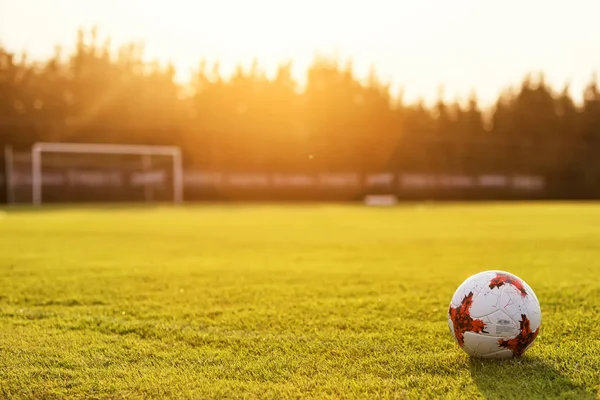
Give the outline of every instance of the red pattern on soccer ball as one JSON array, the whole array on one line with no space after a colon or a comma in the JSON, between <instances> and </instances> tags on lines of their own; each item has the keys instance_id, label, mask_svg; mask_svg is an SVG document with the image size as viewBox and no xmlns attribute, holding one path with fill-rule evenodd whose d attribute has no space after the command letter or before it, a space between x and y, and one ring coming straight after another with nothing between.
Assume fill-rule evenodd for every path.
<instances>
[{"instance_id":1,"label":"red pattern on soccer ball","mask_svg":"<svg viewBox=\"0 0 600 400\"><path fill-rule=\"evenodd\" d=\"M522 355L530 344L534 341L537 336L539 332L539 328L532 332L530 325L530 321L525 314L521 314L520 331L518 335L514 338L507 340L500 339L498 342L500 347L506 348L512 350L514 357L518 357Z\"/></svg>"},{"instance_id":2,"label":"red pattern on soccer ball","mask_svg":"<svg viewBox=\"0 0 600 400\"><path fill-rule=\"evenodd\" d=\"M522 297L527 296L527 293L522 282L520 280L508 275L499 273L490 281L489 287L490 289L502 287L505 283L513 285L514 287L518 289Z\"/></svg>"},{"instance_id":3,"label":"red pattern on soccer ball","mask_svg":"<svg viewBox=\"0 0 600 400\"><path fill-rule=\"evenodd\" d=\"M473 302L473 293L471 292L464 297L460 305L455 308L451 305L449 310L450 318L452 322L455 337L460 346L464 346L464 332L486 333L485 328L485 323L480 320L473 319L470 314L470 309Z\"/></svg>"}]
</instances>

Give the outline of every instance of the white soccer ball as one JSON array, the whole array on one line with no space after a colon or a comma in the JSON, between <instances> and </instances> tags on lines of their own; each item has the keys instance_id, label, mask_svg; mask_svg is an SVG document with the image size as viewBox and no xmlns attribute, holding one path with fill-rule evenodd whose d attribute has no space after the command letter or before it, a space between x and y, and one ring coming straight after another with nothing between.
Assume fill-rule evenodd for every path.
<instances>
[{"instance_id":1,"label":"white soccer ball","mask_svg":"<svg viewBox=\"0 0 600 400\"><path fill-rule=\"evenodd\" d=\"M456 291L451 301L448 313L448 322L450 330L456 342L465 352L474 357L503 359L521 356L532 344L538 335L541 324L541 311L539 302L534 292L523 280L512 274L502 271L485 271L470 277L461 284Z\"/></svg>"}]
</instances>

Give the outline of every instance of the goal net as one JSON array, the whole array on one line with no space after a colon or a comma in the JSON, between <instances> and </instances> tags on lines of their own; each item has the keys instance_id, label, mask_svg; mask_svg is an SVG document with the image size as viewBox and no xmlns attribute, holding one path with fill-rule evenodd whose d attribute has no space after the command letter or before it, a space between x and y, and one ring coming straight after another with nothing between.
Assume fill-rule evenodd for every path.
<instances>
[{"instance_id":1,"label":"goal net","mask_svg":"<svg viewBox=\"0 0 600 400\"><path fill-rule=\"evenodd\" d=\"M32 202L35 206L47 203L105 202L172 202L179 203L183 201L182 165L180 149L176 147L158 146L49 143L36 143L29 154L13 154L7 158L11 164L7 166L7 199L14 203Z\"/></svg>"}]
</instances>

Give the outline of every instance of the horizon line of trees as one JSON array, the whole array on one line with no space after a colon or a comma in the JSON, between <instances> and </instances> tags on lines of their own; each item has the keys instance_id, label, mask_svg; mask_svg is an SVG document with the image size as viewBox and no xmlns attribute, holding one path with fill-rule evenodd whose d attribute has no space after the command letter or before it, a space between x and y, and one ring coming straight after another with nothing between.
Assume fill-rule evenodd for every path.
<instances>
[{"instance_id":1,"label":"horizon line of trees","mask_svg":"<svg viewBox=\"0 0 600 400\"><path fill-rule=\"evenodd\" d=\"M59 48L51 59L36 63L0 48L0 144L25 149L37 141L158 144L182 146L187 166L196 168L226 171L352 171L363 172L398 171L445 173L531 173L554 177L565 183L595 187L600 174L600 93L595 75L589 83L579 106L570 95L568 85L558 91L545 82L543 74L525 76L519 87L503 90L492 108L484 109L473 92L466 104L444 101L441 96L434 105L428 106L422 101L408 102L391 94L389 85L381 81L374 70L364 82L353 74L351 62L344 64L335 59L316 58L306 72L306 83L301 91L292 75L292 63L282 63L270 79L255 62L249 70L238 66L230 77L222 77L218 64L201 63L188 88L176 83L174 66L143 61L142 45L128 43L113 54L109 38L101 42L95 29L79 32L75 51L65 56Z\"/></svg>"}]
</instances>

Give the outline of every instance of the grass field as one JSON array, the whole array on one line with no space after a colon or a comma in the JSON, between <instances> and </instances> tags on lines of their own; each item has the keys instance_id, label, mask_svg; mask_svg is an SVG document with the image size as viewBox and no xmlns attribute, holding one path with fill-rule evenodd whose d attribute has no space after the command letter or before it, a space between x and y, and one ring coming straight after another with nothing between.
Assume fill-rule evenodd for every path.
<instances>
[{"instance_id":1,"label":"grass field","mask_svg":"<svg viewBox=\"0 0 600 400\"><path fill-rule=\"evenodd\" d=\"M103 208L12 210L0 215L0 398L462 398L555 398L598 399L600 388L600 204L525 204L449 205L405 206L389 209L371 209L358 206L202 206L182 208ZM485 269L503 269L519 275L535 290L543 309L541 336L522 359L500 362L473 361L454 344L447 325L447 307L454 290L468 276Z\"/></svg>"}]
</instances>

